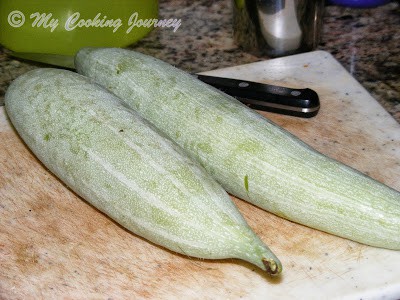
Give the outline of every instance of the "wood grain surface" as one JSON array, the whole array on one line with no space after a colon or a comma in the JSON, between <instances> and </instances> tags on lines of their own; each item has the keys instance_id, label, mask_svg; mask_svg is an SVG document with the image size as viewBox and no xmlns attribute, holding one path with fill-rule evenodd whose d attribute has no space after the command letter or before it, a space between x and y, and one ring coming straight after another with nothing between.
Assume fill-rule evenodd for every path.
<instances>
[{"instance_id":1,"label":"wood grain surface","mask_svg":"<svg viewBox=\"0 0 400 300\"><path fill-rule=\"evenodd\" d=\"M232 198L251 226L282 260L284 271L281 277L272 279L251 265L234 259L211 261L191 258L174 253L150 243L126 230L73 193L41 164L29 150L12 127L2 106L0 110L0 299L242 299L280 299L369 298L385 295L389 298L400 297L400 252L369 247L284 220L233 197ZM400 191L400 127L336 61L326 53L321 51L210 72L210 74L281 84L314 88L320 94L322 109L315 118L303 119L267 113L262 113L295 134L318 150L347 164Z\"/></svg>"}]
</instances>

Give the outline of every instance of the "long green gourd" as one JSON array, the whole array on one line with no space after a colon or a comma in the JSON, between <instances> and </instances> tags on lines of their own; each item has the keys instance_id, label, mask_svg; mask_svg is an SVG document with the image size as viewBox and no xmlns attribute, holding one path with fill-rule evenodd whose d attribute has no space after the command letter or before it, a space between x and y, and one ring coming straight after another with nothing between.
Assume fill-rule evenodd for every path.
<instances>
[{"instance_id":1,"label":"long green gourd","mask_svg":"<svg viewBox=\"0 0 400 300\"><path fill-rule=\"evenodd\" d=\"M400 193L372 179L353 169L323 155L310 147L294 136L234 99L203 83L186 73L164 62L137 52L121 49L105 48L103 49L82 49L77 55L75 61L78 72L87 75L113 92L185 149L193 158L197 159L216 180L230 193L277 215L295 222L362 243L374 246L400 250Z\"/></svg>"},{"instance_id":2,"label":"long green gourd","mask_svg":"<svg viewBox=\"0 0 400 300\"><path fill-rule=\"evenodd\" d=\"M258 266L272 275L281 273L282 267L279 261L249 227L225 191L200 165L189 158L180 147L160 134L154 127L125 105L116 96L83 76L70 71L53 69L37 69L21 76L12 83L5 96L6 111L19 134L37 157L56 175L80 196L129 230L157 244L184 255L210 259L239 258Z\"/></svg>"}]
</instances>

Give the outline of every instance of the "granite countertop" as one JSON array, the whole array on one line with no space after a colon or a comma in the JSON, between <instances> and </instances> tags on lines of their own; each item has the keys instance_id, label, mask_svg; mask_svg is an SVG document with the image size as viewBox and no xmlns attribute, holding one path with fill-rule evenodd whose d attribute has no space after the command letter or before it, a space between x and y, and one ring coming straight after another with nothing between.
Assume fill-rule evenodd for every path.
<instances>
[{"instance_id":1,"label":"granite countertop","mask_svg":"<svg viewBox=\"0 0 400 300\"><path fill-rule=\"evenodd\" d=\"M332 6L327 6L325 10L322 39L317 49L324 50L332 54L372 95L400 124L400 3L396 1L377 8L365 9L355 9ZM144 53L152 55L189 72L198 72L269 59L266 55L258 57L241 50L233 41L231 0L220 0L216 1L206 0L197 1L177 0L160 0L160 18L177 18L182 20L182 25L174 32L172 28L158 28L154 30L145 38L138 43L130 47ZM20 74L43 65L24 61L18 61L7 55L7 51L0 46L0 105L4 104L4 94L10 82Z\"/></svg>"}]
</instances>

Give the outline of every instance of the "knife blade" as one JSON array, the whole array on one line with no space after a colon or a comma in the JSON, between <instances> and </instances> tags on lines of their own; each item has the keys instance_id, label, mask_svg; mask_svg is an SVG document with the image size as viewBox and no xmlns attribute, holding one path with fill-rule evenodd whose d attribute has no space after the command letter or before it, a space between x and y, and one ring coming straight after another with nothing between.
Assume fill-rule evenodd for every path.
<instances>
[{"instance_id":1,"label":"knife blade","mask_svg":"<svg viewBox=\"0 0 400 300\"><path fill-rule=\"evenodd\" d=\"M308 88L300 89L291 88L244 80L212 76L200 74L194 74L198 79L220 90L225 93L234 97L251 108L258 110L266 111L306 118L316 116L320 108L320 103L318 94L313 90Z\"/></svg>"}]
</instances>

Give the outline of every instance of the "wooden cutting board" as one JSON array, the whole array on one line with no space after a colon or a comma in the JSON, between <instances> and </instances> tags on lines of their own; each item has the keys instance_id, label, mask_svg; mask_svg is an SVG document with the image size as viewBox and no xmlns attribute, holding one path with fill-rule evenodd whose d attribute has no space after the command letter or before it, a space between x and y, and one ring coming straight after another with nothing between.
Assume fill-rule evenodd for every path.
<instances>
[{"instance_id":1,"label":"wooden cutting board","mask_svg":"<svg viewBox=\"0 0 400 300\"><path fill-rule=\"evenodd\" d=\"M31 153L15 132L1 106L0 118L0 299L80 299L85 298L108 299L289 299L318 299L331 298L352 299L385 297L389 299L400 298L400 252L369 247L308 228L282 219L237 199L233 199L252 227L283 261L284 272L280 278L273 280L251 265L234 259L211 261L195 259L173 253L148 242L124 229L78 197L49 172ZM207 72L209 74L297 87L309 87L320 93L321 109L315 118L304 119L268 113L264 114L320 151L345 163L400 191L400 126L327 52L318 51L309 53Z\"/></svg>"}]
</instances>

